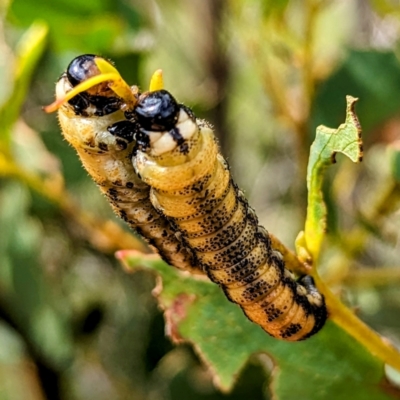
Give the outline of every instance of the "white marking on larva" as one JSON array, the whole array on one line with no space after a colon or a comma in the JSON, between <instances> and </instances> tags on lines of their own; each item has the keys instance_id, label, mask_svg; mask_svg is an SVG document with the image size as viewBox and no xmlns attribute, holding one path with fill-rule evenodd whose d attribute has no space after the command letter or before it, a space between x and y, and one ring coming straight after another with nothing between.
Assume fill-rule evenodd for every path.
<instances>
[{"instance_id":1,"label":"white marking on larva","mask_svg":"<svg viewBox=\"0 0 400 400\"><path fill-rule=\"evenodd\" d=\"M310 303L319 307L322 306L322 297L320 293L316 292L314 292L307 294L307 298Z\"/></svg>"},{"instance_id":2,"label":"white marking on larva","mask_svg":"<svg viewBox=\"0 0 400 400\"><path fill-rule=\"evenodd\" d=\"M283 260L283 256L282 253L277 250L274 249L272 252L274 255L276 257L281 260ZM289 273L288 274L287 276L293 279L294 279L294 276L289 270L285 269L285 274Z\"/></svg>"},{"instance_id":3,"label":"white marking on larva","mask_svg":"<svg viewBox=\"0 0 400 400\"><path fill-rule=\"evenodd\" d=\"M174 139L170 132L166 131L162 132L146 131L146 133L149 137L153 155L158 156L173 150L177 147L177 143ZM198 128L196 124L182 108L180 111L176 128L182 136L184 140L188 140L196 133Z\"/></svg>"},{"instance_id":4,"label":"white marking on larva","mask_svg":"<svg viewBox=\"0 0 400 400\"><path fill-rule=\"evenodd\" d=\"M187 112L183 109L181 109L177 123L177 127L180 133L185 140L189 139L197 132L198 128L197 124L190 118Z\"/></svg>"},{"instance_id":5,"label":"white marking on larva","mask_svg":"<svg viewBox=\"0 0 400 400\"><path fill-rule=\"evenodd\" d=\"M56 87L56 99L58 100L62 98L71 90L71 86L68 81L68 79L64 76L57 82Z\"/></svg>"},{"instance_id":6,"label":"white marking on larva","mask_svg":"<svg viewBox=\"0 0 400 400\"><path fill-rule=\"evenodd\" d=\"M150 142L152 145L159 140L162 136L162 135L166 134L166 132L148 131L146 132L149 137L150 141Z\"/></svg>"},{"instance_id":7,"label":"white marking on larva","mask_svg":"<svg viewBox=\"0 0 400 400\"><path fill-rule=\"evenodd\" d=\"M156 156L158 156L170 151L174 150L177 145L177 144L170 133L168 132L164 132L161 138L156 141L156 142L152 144L152 154Z\"/></svg>"},{"instance_id":8,"label":"white marking on larva","mask_svg":"<svg viewBox=\"0 0 400 400\"><path fill-rule=\"evenodd\" d=\"M177 124L179 124L186 121L188 119L190 119L188 114L185 110L181 108L180 111L178 118Z\"/></svg>"},{"instance_id":9,"label":"white marking on larva","mask_svg":"<svg viewBox=\"0 0 400 400\"><path fill-rule=\"evenodd\" d=\"M185 140L189 140L195 133L197 130L197 125L189 118L184 121L185 122L178 123L177 128L178 128L180 133Z\"/></svg>"},{"instance_id":10,"label":"white marking on larva","mask_svg":"<svg viewBox=\"0 0 400 400\"><path fill-rule=\"evenodd\" d=\"M307 296L307 291L305 287L301 285L297 285L296 288L296 290L297 294L303 296Z\"/></svg>"}]
</instances>

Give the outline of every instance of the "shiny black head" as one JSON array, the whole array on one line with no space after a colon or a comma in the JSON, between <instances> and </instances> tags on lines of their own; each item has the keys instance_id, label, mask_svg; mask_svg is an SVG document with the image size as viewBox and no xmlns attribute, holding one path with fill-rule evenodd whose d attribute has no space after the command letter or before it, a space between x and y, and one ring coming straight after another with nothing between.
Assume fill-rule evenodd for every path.
<instances>
[{"instance_id":1,"label":"shiny black head","mask_svg":"<svg viewBox=\"0 0 400 400\"><path fill-rule=\"evenodd\" d=\"M176 101L170 93L164 90L160 90L143 94L139 99L135 109L135 118L141 127L146 130L159 131L168 131L174 128L179 116L180 107Z\"/></svg>"},{"instance_id":2,"label":"shiny black head","mask_svg":"<svg viewBox=\"0 0 400 400\"><path fill-rule=\"evenodd\" d=\"M103 82L77 95L67 102L73 107L76 114L83 116L92 116L90 115L101 116L106 115L114 112L120 109L122 102L109 87L107 82ZM98 56L90 54L87 54L76 57L69 65L65 74L72 87L74 87L83 82L93 77L101 74L101 72L94 61Z\"/></svg>"},{"instance_id":3,"label":"shiny black head","mask_svg":"<svg viewBox=\"0 0 400 400\"><path fill-rule=\"evenodd\" d=\"M66 71L67 77L69 81L73 87L86 80L93 76L98 75L100 72L94 61L96 56L91 54L86 54L77 57L70 63Z\"/></svg>"}]
</instances>

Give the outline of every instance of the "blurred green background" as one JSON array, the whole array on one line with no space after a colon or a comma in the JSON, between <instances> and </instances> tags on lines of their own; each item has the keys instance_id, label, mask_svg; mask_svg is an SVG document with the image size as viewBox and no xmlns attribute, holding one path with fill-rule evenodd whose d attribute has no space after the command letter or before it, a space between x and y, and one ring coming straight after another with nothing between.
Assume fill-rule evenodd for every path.
<instances>
[{"instance_id":1,"label":"blurred green background","mask_svg":"<svg viewBox=\"0 0 400 400\"><path fill-rule=\"evenodd\" d=\"M290 247L304 223L306 200L305 174L309 147L318 124L336 127L344 121L346 93L361 98L356 108L364 130L365 162L357 167L340 158L326 185L329 216L328 236L320 272L331 287L375 329L400 344L399 244L400 120L400 8L395 1L253 0L92 0L82 1L0 0L0 399L18 400L149 399L270 399L268 379L272 364L265 356L251 359L231 394L220 394L213 385L211 376L189 345L174 346L165 336L163 317L151 295L155 277L140 272L129 276L114 259L113 253L120 248L139 248L143 245L123 227L84 170L74 152L61 137L55 115L45 115L40 107L53 101L55 83L73 57L88 52L110 57L126 80L146 90L152 71L163 68L166 87L180 100L214 125L223 151L231 165L234 177L256 210L261 223Z\"/></svg>"}]
</instances>

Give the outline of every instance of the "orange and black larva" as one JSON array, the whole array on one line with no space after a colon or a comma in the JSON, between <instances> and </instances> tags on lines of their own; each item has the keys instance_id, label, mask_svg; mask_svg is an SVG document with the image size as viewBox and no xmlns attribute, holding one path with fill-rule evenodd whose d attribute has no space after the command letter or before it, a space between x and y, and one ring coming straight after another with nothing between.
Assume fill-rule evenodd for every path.
<instances>
[{"instance_id":1,"label":"orange and black larva","mask_svg":"<svg viewBox=\"0 0 400 400\"><path fill-rule=\"evenodd\" d=\"M135 124L127 120L122 109L123 101L109 88L107 83L101 83L79 94L61 106L58 112L59 121L65 138L76 150L85 168L96 183L109 200L115 212L157 249L160 254L168 263L182 269L194 271L196 269L191 252L188 248L183 247L167 220L156 211L149 200L149 187L136 175L131 162L131 155L134 144ZM56 97L61 100L73 87L95 75L100 73L94 61L98 57L91 55L84 55L78 57L71 62L66 71L60 78L56 87Z\"/></svg>"},{"instance_id":2,"label":"orange and black larva","mask_svg":"<svg viewBox=\"0 0 400 400\"><path fill-rule=\"evenodd\" d=\"M138 99L132 116L137 126L136 143L132 160L138 176L151 187L150 199L155 208L167 218L177 231L188 248L194 252L198 264L205 270L212 281L220 285L229 299L240 306L249 319L258 324L273 337L291 341L306 339L320 330L328 316L323 296L318 292L310 276L305 276L297 281L286 268L280 254L272 248L267 230L258 225L257 216L233 181L227 163L221 155L212 129L206 122L196 119L190 109L179 104L165 89L142 94Z\"/></svg>"}]
</instances>

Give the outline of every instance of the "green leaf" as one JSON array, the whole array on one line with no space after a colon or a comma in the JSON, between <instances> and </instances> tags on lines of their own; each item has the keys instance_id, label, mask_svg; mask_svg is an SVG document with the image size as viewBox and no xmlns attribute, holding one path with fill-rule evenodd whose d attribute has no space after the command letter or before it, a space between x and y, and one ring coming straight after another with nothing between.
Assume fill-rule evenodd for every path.
<instances>
[{"instance_id":1,"label":"green leaf","mask_svg":"<svg viewBox=\"0 0 400 400\"><path fill-rule=\"evenodd\" d=\"M116 40L128 34L130 40L134 40L134 35L143 25L143 20L135 7L122 3L118 4L111 0L91 0L83 2L78 0L60 0L56 2L36 2L32 0L14 0L8 14L8 20L17 26L25 27L31 24L32 20L45 17L49 26L50 34L51 50L59 53L70 52L69 57L71 58L81 53L108 54L113 51ZM129 43L124 44L129 47Z\"/></svg>"},{"instance_id":2,"label":"green leaf","mask_svg":"<svg viewBox=\"0 0 400 400\"><path fill-rule=\"evenodd\" d=\"M400 144L399 142L395 142L389 147L390 167L392 175L394 179L397 183L400 183Z\"/></svg>"},{"instance_id":3,"label":"green leaf","mask_svg":"<svg viewBox=\"0 0 400 400\"><path fill-rule=\"evenodd\" d=\"M303 342L291 343L280 341L270 337L259 327L246 319L240 308L227 300L218 286L206 281L183 275L154 256L144 256L137 252L129 251L121 251L117 255L129 272L143 268L157 274L159 284L153 291L165 313L168 333L175 342L183 341L192 343L205 364L209 366L215 382L219 388L226 391L232 389L238 375L252 354L262 352L267 353L274 362L271 386L274 399L284 400L303 399L311 400L347 398L354 400L363 399L378 400L391 398L383 389L384 380L383 365L381 361L369 354L365 348L330 321L318 334Z\"/></svg>"},{"instance_id":4,"label":"green leaf","mask_svg":"<svg viewBox=\"0 0 400 400\"><path fill-rule=\"evenodd\" d=\"M357 99L347 95L346 120L344 124L340 125L338 129L333 129L322 126L318 126L315 140L311 147L307 173L308 202L304 238L306 248L315 261L317 260L326 228L326 206L323 199L322 188L323 178L325 169L330 165L336 162L335 157L338 152L342 153L348 157L354 162L358 162L362 160L362 151L361 128L360 124L354 110L354 106Z\"/></svg>"},{"instance_id":5,"label":"green leaf","mask_svg":"<svg viewBox=\"0 0 400 400\"><path fill-rule=\"evenodd\" d=\"M17 119L20 114L21 107L26 97L32 77L33 73L42 54L45 48L46 38L48 30L47 25L43 22L37 21L25 32L18 44L16 51L16 55L15 70L12 94L0 109L0 139L6 147L9 145L12 128Z\"/></svg>"}]
</instances>

